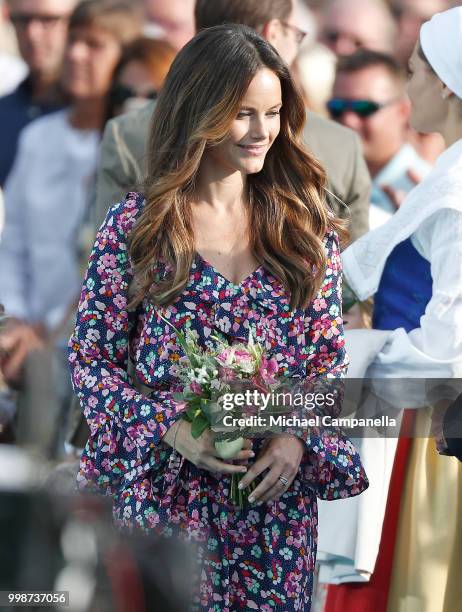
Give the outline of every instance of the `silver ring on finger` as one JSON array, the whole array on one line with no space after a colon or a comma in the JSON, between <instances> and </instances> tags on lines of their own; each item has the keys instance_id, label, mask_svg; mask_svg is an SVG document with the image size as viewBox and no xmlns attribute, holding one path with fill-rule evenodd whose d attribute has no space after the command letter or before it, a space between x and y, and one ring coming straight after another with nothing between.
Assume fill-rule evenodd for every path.
<instances>
[{"instance_id":1,"label":"silver ring on finger","mask_svg":"<svg viewBox=\"0 0 462 612\"><path fill-rule=\"evenodd\" d=\"M284 487L287 487L288 483L289 485L289 480L285 477L281 475L277 478L280 480Z\"/></svg>"}]
</instances>

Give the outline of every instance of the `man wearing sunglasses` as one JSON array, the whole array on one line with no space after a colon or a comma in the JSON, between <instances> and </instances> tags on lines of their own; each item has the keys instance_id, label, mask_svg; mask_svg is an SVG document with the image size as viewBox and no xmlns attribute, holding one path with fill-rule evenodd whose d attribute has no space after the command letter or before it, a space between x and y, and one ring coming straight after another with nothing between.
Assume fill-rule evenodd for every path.
<instances>
[{"instance_id":1,"label":"man wearing sunglasses","mask_svg":"<svg viewBox=\"0 0 462 612\"><path fill-rule=\"evenodd\" d=\"M12 93L0 99L0 132L1 136L0 157L0 187L3 185L14 161L19 133L25 125L42 114L56 110L63 102L57 85L67 34L67 21L78 0L8 0L9 15L15 29L20 53L29 70L29 75Z\"/></svg>"},{"instance_id":2,"label":"man wearing sunglasses","mask_svg":"<svg viewBox=\"0 0 462 612\"><path fill-rule=\"evenodd\" d=\"M405 76L399 64L390 56L378 52L362 49L349 56L339 60L332 98L327 102L327 108L332 119L356 131L362 140L364 154L373 182L370 213L370 226L374 228L386 221L396 210L397 199L414 187L416 183L427 175L431 168L406 141L406 135L410 110L410 104L405 91Z\"/></svg>"},{"instance_id":3,"label":"man wearing sunglasses","mask_svg":"<svg viewBox=\"0 0 462 612\"><path fill-rule=\"evenodd\" d=\"M337 215L350 220L349 226L352 239L356 239L367 231L370 188L370 178L361 151L359 140L351 130L342 129L333 122L317 116L309 112L304 136L308 145L327 170L330 191L334 194L330 201ZM114 119L107 124L103 138L100 171L98 179L95 224L99 227L111 205L121 200L127 192L139 187L143 173L142 161L145 157L147 127L155 105L151 104L142 110ZM241 23L253 28L274 46L290 67L297 55L300 43L304 36L295 0L212 0L197 0L195 10L196 26L197 30L225 23Z\"/></svg>"}]
</instances>

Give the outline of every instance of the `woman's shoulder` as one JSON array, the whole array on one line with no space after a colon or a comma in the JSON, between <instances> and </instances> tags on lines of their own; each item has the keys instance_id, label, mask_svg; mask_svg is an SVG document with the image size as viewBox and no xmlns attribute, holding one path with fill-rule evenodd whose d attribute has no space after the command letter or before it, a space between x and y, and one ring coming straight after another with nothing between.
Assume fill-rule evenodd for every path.
<instances>
[{"instance_id":1,"label":"woman's shoulder","mask_svg":"<svg viewBox=\"0 0 462 612\"><path fill-rule=\"evenodd\" d=\"M111 227L118 231L119 233L127 235L131 232L136 221L139 217L144 209L145 203L145 198L143 194L139 192L130 192L126 195L125 199L115 204L109 209L102 227Z\"/></svg>"},{"instance_id":2,"label":"woman's shoulder","mask_svg":"<svg viewBox=\"0 0 462 612\"><path fill-rule=\"evenodd\" d=\"M333 251L338 251L340 248L340 239L338 234L336 230L330 227L326 231L322 239L323 245L326 251L330 252Z\"/></svg>"},{"instance_id":3,"label":"woman's shoulder","mask_svg":"<svg viewBox=\"0 0 462 612\"><path fill-rule=\"evenodd\" d=\"M329 228L326 232L323 238L323 245L326 257L326 276L330 276L332 274L339 274L342 269L340 239L338 234L335 229Z\"/></svg>"}]
</instances>

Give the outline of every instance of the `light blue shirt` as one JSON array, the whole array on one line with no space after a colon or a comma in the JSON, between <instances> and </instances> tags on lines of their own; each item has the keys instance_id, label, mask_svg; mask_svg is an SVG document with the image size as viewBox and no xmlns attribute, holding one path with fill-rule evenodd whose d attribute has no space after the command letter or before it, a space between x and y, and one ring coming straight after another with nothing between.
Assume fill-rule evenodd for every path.
<instances>
[{"instance_id":1,"label":"light blue shirt","mask_svg":"<svg viewBox=\"0 0 462 612\"><path fill-rule=\"evenodd\" d=\"M412 170L418 176L423 179L431 172L432 166L422 158L418 154L410 144L404 144L398 152L374 178L372 184L370 215L370 228L373 229L384 223L396 212L396 208L382 188L384 186L389 186L398 191L403 191L407 193L415 187L415 183L407 176L407 171Z\"/></svg>"},{"instance_id":2,"label":"light blue shirt","mask_svg":"<svg viewBox=\"0 0 462 612\"><path fill-rule=\"evenodd\" d=\"M100 136L98 130L79 130L71 127L66 110L36 120L24 129L21 135L18 154L4 191L5 209L5 223L0 242L0 300L8 314L32 322L42 321L50 330L56 329L64 320L67 312L79 295L81 283L77 254L77 237L85 212L97 167Z\"/></svg>"}]
</instances>

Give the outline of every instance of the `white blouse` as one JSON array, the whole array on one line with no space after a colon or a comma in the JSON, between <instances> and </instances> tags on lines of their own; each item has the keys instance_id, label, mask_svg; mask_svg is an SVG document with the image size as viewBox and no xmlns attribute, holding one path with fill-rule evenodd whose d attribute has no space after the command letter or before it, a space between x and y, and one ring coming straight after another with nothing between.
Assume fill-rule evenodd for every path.
<instances>
[{"instance_id":1,"label":"white blouse","mask_svg":"<svg viewBox=\"0 0 462 612\"><path fill-rule=\"evenodd\" d=\"M462 377L462 139L453 145L440 156L434 169L424 181L410 193L397 213L383 226L365 235L345 251L343 256L344 272L348 282L357 295L364 299L376 292L388 256L397 244L409 237L420 254L430 262L433 285L432 296L420 321L420 326L408 333L402 328L392 331L385 345L375 358L366 375L372 377Z\"/></svg>"}]
</instances>

